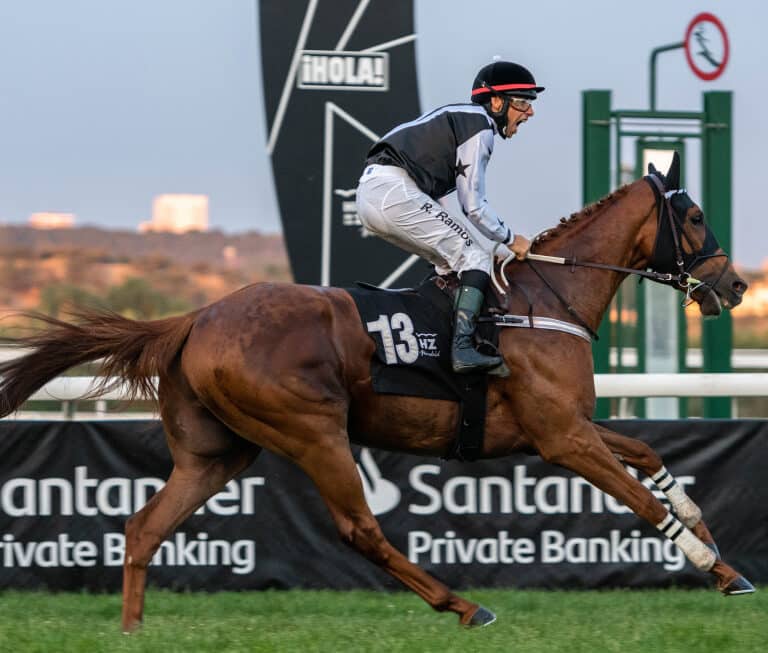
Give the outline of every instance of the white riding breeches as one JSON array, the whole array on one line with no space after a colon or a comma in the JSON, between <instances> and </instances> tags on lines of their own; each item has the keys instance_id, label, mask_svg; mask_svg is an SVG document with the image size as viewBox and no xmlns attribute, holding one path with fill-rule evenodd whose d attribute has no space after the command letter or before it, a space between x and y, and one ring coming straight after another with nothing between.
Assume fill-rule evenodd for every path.
<instances>
[{"instance_id":1,"label":"white riding breeches","mask_svg":"<svg viewBox=\"0 0 768 653\"><path fill-rule=\"evenodd\" d=\"M464 217L458 218L450 214L435 200L420 190L405 170L398 167L374 164L366 166L357 189L357 209L359 218L366 229L393 244L434 264L440 274L451 270L460 273L467 270L481 270L489 273L492 264L494 243L485 237Z\"/></svg>"}]
</instances>

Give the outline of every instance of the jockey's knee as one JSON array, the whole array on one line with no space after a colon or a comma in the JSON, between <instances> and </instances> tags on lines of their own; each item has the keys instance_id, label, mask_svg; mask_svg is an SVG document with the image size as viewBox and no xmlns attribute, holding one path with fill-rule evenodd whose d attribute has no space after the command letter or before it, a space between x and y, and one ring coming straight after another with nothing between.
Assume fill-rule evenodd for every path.
<instances>
[{"instance_id":1,"label":"jockey's knee","mask_svg":"<svg viewBox=\"0 0 768 653\"><path fill-rule=\"evenodd\" d=\"M477 245L466 249L468 251L462 251L461 257L454 267L455 271L460 274L470 270L481 270L489 274L492 266L492 252L486 250L478 243Z\"/></svg>"},{"instance_id":2,"label":"jockey's knee","mask_svg":"<svg viewBox=\"0 0 768 653\"><path fill-rule=\"evenodd\" d=\"M385 220L379 211L362 197L358 195L356 206L358 218L365 229L379 236L383 236L387 231L387 226Z\"/></svg>"}]
</instances>

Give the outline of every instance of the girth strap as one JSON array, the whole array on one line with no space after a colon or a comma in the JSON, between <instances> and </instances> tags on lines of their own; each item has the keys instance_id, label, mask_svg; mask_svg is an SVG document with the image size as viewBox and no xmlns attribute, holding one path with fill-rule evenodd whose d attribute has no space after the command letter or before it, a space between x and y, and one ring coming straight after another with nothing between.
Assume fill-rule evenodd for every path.
<instances>
[{"instance_id":1,"label":"girth strap","mask_svg":"<svg viewBox=\"0 0 768 653\"><path fill-rule=\"evenodd\" d=\"M575 321L589 333L594 340L599 340L599 336L597 334L576 311L562 295L541 273L528 258L526 262L533 271L539 278L556 297Z\"/></svg>"}]
</instances>

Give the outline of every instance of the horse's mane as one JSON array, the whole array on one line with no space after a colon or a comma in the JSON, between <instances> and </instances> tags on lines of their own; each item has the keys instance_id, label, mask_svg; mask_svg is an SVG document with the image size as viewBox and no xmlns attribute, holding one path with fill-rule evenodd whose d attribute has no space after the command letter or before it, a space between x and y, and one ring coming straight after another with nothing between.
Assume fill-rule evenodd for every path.
<instances>
[{"instance_id":1,"label":"horse's mane","mask_svg":"<svg viewBox=\"0 0 768 653\"><path fill-rule=\"evenodd\" d=\"M586 218L593 217L615 202L617 200L627 194L630 185L628 184L619 188L577 212L571 214L568 218L562 217L556 226L544 230L534 237L533 244L538 244L552 240L557 237L570 227L577 223L581 223Z\"/></svg>"}]
</instances>

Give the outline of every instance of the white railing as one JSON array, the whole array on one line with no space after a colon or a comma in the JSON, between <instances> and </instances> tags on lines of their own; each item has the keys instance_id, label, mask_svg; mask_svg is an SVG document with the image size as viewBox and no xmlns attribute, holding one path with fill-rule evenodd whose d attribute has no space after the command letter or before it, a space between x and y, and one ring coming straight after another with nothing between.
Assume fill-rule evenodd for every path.
<instances>
[{"instance_id":1,"label":"white railing","mask_svg":"<svg viewBox=\"0 0 768 653\"><path fill-rule=\"evenodd\" d=\"M101 379L97 377L81 377L59 377L49 382L33 394L29 399L35 401L74 401L90 394ZM98 395L98 399L103 400L125 401L128 399L127 386L120 384L115 387Z\"/></svg>"},{"instance_id":2,"label":"white railing","mask_svg":"<svg viewBox=\"0 0 768 653\"><path fill-rule=\"evenodd\" d=\"M768 397L768 373L708 373L658 374L595 374L596 396L603 398L676 397ZM106 401L127 401L127 387L121 384L98 396L95 411L85 412L76 409L76 402L93 391L98 378L90 377L59 377L48 383L30 397L31 401L56 401L62 404L61 412L23 411L14 414L5 419L71 419L75 417L82 419L142 419L158 417L154 412L130 412L108 413Z\"/></svg>"},{"instance_id":3,"label":"white railing","mask_svg":"<svg viewBox=\"0 0 768 653\"><path fill-rule=\"evenodd\" d=\"M598 397L705 397L726 396L735 397L758 396L768 396L768 373L691 373L683 374L661 373L649 373L647 374L595 374L595 384ZM93 377L60 377L53 380L34 393L29 399L34 400L75 401L92 392L98 379ZM100 400L127 400L126 386L119 385L100 395Z\"/></svg>"},{"instance_id":4,"label":"white railing","mask_svg":"<svg viewBox=\"0 0 768 653\"><path fill-rule=\"evenodd\" d=\"M60 410L43 410L25 409L10 415L3 419L32 420L104 419L115 420L140 419L158 419L159 415L156 410L148 411L126 411L123 405L121 412L108 412L107 401L129 402L128 387L121 382L94 398L94 409L89 411L81 410L76 403L83 398L90 395L101 379L97 377L78 377L59 377L51 381L31 395L28 401L54 401L60 403Z\"/></svg>"},{"instance_id":5,"label":"white railing","mask_svg":"<svg viewBox=\"0 0 768 653\"><path fill-rule=\"evenodd\" d=\"M650 373L646 374L595 374L595 386L598 397L732 397L768 396L768 373Z\"/></svg>"},{"instance_id":6,"label":"white railing","mask_svg":"<svg viewBox=\"0 0 768 653\"><path fill-rule=\"evenodd\" d=\"M756 370L768 370L768 349L748 349L741 348L731 350L731 366L733 370L741 370L745 369ZM690 370L696 370L703 367L703 351L699 348L689 348L686 352L686 368ZM621 363L626 368L634 368L637 364L637 350L632 347L624 347L621 351ZM617 367L619 362L618 349L614 347L610 351L610 356L609 360L612 367Z\"/></svg>"}]
</instances>

